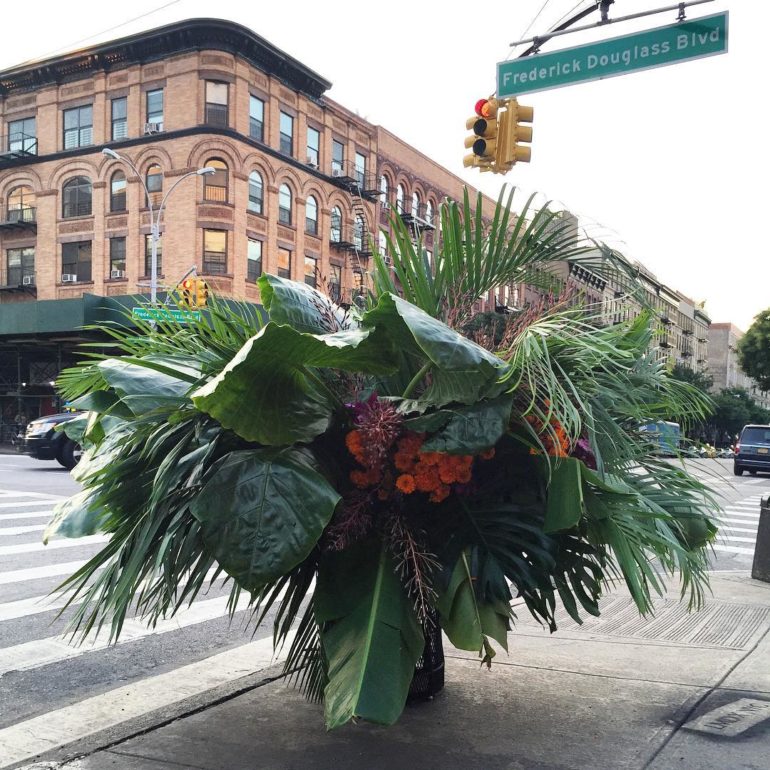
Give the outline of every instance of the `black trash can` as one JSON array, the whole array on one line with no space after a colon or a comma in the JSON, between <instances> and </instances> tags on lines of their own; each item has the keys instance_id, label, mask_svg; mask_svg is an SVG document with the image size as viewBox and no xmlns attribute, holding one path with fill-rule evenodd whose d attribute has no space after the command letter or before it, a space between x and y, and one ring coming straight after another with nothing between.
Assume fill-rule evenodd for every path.
<instances>
[{"instance_id":1,"label":"black trash can","mask_svg":"<svg viewBox=\"0 0 770 770\"><path fill-rule=\"evenodd\" d=\"M752 578L770 583L770 496L762 501L760 509L760 515L753 562L752 571Z\"/></svg>"},{"instance_id":2,"label":"black trash can","mask_svg":"<svg viewBox=\"0 0 770 770\"><path fill-rule=\"evenodd\" d=\"M430 618L431 622L424 627L425 641L425 648L422 656L417 663L408 696L407 702L418 702L432 699L444 686L444 657L442 639L442 634L437 613L433 612Z\"/></svg>"}]
</instances>

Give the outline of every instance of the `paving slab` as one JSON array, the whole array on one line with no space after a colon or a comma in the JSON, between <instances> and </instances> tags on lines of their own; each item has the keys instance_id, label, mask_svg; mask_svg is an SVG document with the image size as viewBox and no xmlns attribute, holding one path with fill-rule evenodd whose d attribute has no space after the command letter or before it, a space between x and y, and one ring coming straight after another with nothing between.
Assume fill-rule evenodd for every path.
<instances>
[{"instance_id":1,"label":"paving slab","mask_svg":"<svg viewBox=\"0 0 770 770\"><path fill-rule=\"evenodd\" d=\"M115 767L115 751L124 757L143 758L205 770L251 770L255 768L361 770L392 770L396 768L514 770L620 770L641 768L705 692L704 688L502 665L489 672L470 661L453 658L447 661L447 686L433 701L408 707L397 725L387 728L360 722L329 733L324 730L322 709L281 683L274 683L141 736L84 759L66 770L102 770Z\"/></svg>"}]
</instances>

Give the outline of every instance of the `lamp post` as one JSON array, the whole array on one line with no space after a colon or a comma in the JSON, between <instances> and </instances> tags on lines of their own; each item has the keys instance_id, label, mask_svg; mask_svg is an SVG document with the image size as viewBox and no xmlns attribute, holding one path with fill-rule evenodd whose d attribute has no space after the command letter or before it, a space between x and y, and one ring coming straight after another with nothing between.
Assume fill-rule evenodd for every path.
<instances>
[{"instance_id":1,"label":"lamp post","mask_svg":"<svg viewBox=\"0 0 770 770\"><path fill-rule=\"evenodd\" d=\"M148 208L150 212L151 236L151 262L150 285L150 300L152 305L156 304L157 292L157 245L160 236L159 232L161 216L166 202L172 191L184 180L193 176L201 176L214 174L217 170L208 166L183 174L167 191L157 209L153 209L151 195L142 176L128 157L121 155L109 148L105 148L101 151L106 156L124 163L132 169L144 188Z\"/></svg>"}]
</instances>

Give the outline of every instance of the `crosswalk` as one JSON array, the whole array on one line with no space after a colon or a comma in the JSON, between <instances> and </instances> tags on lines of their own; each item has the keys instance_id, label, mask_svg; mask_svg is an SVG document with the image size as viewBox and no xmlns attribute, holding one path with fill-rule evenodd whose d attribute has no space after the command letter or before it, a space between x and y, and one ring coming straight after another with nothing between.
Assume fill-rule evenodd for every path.
<instances>
[{"instance_id":1,"label":"crosswalk","mask_svg":"<svg viewBox=\"0 0 770 770\"><path fill-rule=\"evenodd\" d=\"M713 547L715 551L749 556L753 557L756 543L760 514L762 495L756 494L725 505L723 514L719 521L719 535L717 543Z\"/></svg>"},{"instance_id":2,"label":"crosswalk","mask_svg":"<svg viewBox=\"0 0 770 770\"><path fill-rule=\"evenodd\" d=\"M64 496L0 488L0 769L39 756L42 752L73 742L94 731L174 703L270 665L273 655L270 623L256 631L246 622L250 613L241 605L230 623L228 607L229 587L218 583L187 608L149 628L140 618L128 618L118 645L108 645L107 634L90 634L83 644L72 645L64 635L67 617L76 607L66 608L64 617L57 617L68 599L51 592L98 551L108 538L98 535L77 539L54 538L45 546L41 537L54 507ZM109 705L117 699L122 705L117 714ZM50 726L55 721L58 725L55 737ZM70 732L60 726L70 724Z\"/></svg>"}]
</instances>

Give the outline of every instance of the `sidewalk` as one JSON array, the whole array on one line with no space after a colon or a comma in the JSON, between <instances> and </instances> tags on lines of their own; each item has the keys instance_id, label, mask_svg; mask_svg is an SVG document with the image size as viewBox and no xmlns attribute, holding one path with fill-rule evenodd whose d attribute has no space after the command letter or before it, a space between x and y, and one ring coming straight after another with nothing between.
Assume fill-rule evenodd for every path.
<instances>
[{"instance_id":1,"label":"sidewalk","mask_svg":"<svg viewBox=\"0 0 770 770\"><path fill-rule=\"evenodd\" d=\"M676 593L659 600L655 619L641 619L625 593L618 591L603 600L603 615L579 627L569 621L553 636L522 615L509 640L510 655L497 654L491 672L481 668L472 655L447 649L446 688L431 702L407 707L399 723L389 729L362 723L326 733L321 709L279 681L269 681L232 698L212 690L200 710L157 727L158 722L126 740L105 735L100 748L65 764L49 762L23 766L69 770L273 770L398 770L402 768L482 770L648 769L731 770L767 768L770 749L770 584L752 580L746 573L714 573L712 595L703 613L687 614ZM89 751L74 744L53 760Z\"/></svg>"}]
</instances>

